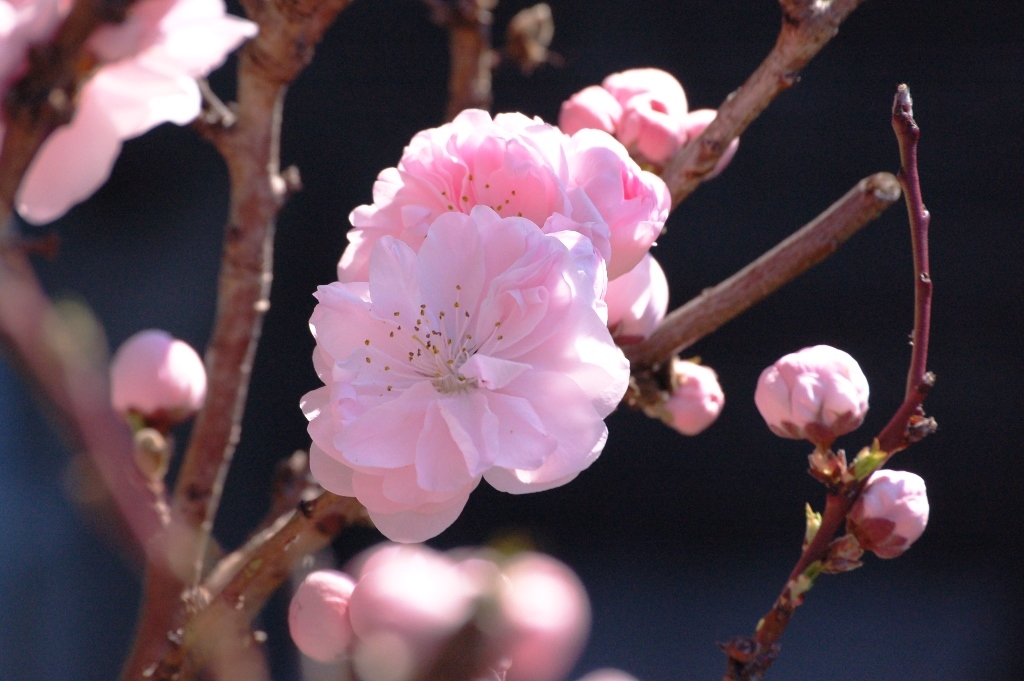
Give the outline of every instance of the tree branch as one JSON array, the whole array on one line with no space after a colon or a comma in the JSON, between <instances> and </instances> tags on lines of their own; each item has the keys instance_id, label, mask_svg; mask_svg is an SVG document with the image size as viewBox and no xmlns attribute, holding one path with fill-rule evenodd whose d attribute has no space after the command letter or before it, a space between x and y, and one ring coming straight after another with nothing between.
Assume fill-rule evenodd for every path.
<instances>
[{"instance_id":1,"label":"tree branch","mask_svg":"<svg viewBox=\"0 0 1024 681\"><path fill-rule=\"evenodd\" d=\"M252 636L248 626L272 594L287 578L304 557L321 549L346 527L366 521L365 509L354 499L324 492L314 500L303 502L256 535L242 548L223 559L203 584L201 597L208 601L178 634L161 660L150 668L148 678L169 681L186 681L209 660L221 658L223 648L233 649L251 644Z\"/></svg>"},{"instance_id":2,"label":"tree branch","mask_svg":"<svg viewBox=\"0 0 1024 681\"><path fill-rule=\"evenodd\" d=\"M899 177L907 201L914 257L915 307L914 341L904 401L876 439L881 456L878 468L896 453L935 430L935 421L924 417L921 404L934 382L934 376L926 371L932 288L928 264L928 233L929 215L922 202L917 164L917 145L919 131L913 119L909 91L905 85L900 85L893 106L892 123L899 143L902 166ZM725 681L748 681L761 678L779 651L778 642L795 610L803 601L803 595L817 576L814 566L827 558L835 537L852 507L866 486L867 476L860 480L848 475L845 460L837 457L835 484L830 487L820 525L815 536L804 549L774 606L759 624L754 637L738 637L725 646L729 659Z\"/></svg>"},{"instance_id":3,"label":"tree branch","mask_svg":"<svg viewBox=\"0 0 1024 681\"><path fill-rule=\"evenodd\" d=\"M811 267L834 253L845 241L900 197L900 189L896 178L888 173L878 173L862 180L845 195L812 221L738 272L714 287L705 290L699 295L671 313L653 334L642 342L623 349L630 362L634 374L652 373L678 352L692 345Z\"/></svg>"},{"instance_id":4,"label":"tree branch","mask_svg":"<svg viewBox=\"0 0 1024 681\"><path fill-rule=\"evenodd\" d=\"M670 161L661 176L671 191L673 209L687 198L712 171L732 140L738 137L778 95L798 81L800 72L838 31L838 27L863 0L780 0L783 15L780 33L771 52L741 87L730 94L719 108L717 116L695 142L682 147Z\"/></svg>"},{"instance_id":5,"label":"tree branch","mask_svg":"<svg viewBox=\"0 0 1024 681\"><path fill-rule=\"evenodd\" d=\"M449 96L446 112L446 120L451 122L463 109L474 108L489 110L493 99L491 90L492 70L497 60L491 46L492 11L499 0L424 0L432 12L434 23L448 28L449 36L450 67L448 88Z\"/></svg>"}]
</instances>

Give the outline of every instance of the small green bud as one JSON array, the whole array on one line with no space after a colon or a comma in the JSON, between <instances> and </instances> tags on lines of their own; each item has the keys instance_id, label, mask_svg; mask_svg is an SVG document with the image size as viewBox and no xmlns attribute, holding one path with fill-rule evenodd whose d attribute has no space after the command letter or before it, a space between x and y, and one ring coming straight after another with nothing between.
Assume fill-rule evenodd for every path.
<instances>
[{"instance_id":1,"label":"small green bud","mask_svg":"<svg viewBox=\"0 0 1024 681\"><path fill-rule=\"evenodd\" d=\"M814 512L809 503L805 504L806 523L805 541L805 546L810 544L816 536L822 522L822 517L820 513Z\"/></svg>"},{"instance_id":2,"label":"small green bud","mask_svg":"<svg viewBox=\"0 0 1024 681\"><path fill-rule=\"evenodd\" d=\"M857 481L864 480L877 470L885 461L888 457L888 453L881 450L877 439L875 439L870 448L866 447L859 452L853 463L852 468L855 477Z\"/></svg>"}]
</instances>

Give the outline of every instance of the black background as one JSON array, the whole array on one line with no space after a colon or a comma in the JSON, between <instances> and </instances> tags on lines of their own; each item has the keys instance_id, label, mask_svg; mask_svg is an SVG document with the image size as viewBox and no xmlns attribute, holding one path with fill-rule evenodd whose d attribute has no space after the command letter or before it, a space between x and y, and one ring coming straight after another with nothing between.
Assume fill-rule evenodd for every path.
<instances>
[{"instance_id":1,"label":"black background","mask_svg":"<svg viewBox=\"0 0 1024 681\"><path fill-rule=\"evenodd\" d=\"M931 359L939 383L926 404L941 430L891 463L924 476L933 510L927 532L908 554L893 562L869 558L861 571L821 579L785 635L782 655L770 679L1016 679L1023 659L1020 455L1024 449L1024 303L1021 202L1024 107L1024 8L1015 2L926 3L909 0L869 0L801 76L743 135L739 154L723 177L704 185L674 213L655 253L669 274L673 307L727 276L818 214L864 176L899 166L888 114L896 84L909 82L922 135L920 155L924 197L932 213L932 273L935 289ZM751 398L759 371L783 354L818 342L839 346L857 357L872 386L871 409L864 427L837 444L857 450L883 427L902 397L913 308L909 235L902 201L826 261L689 351L717 370L728 400L720 420L701 436L687 439L639 414L619 410L609 418L609 444L594 466L566 487L537 495L509 496L480 485L459 521L431 544L445 548L519 536L574 566L593 598L595 631L578 671L617 665L645 681L720 678L724 664L713 643L749 631L770 605L799 550L805 500L820 507L824 491L805 474L808 445L771 436ZM352 207L369 201L374 175L397 160L409 137L443 118L447 72L446 35L414 0L356 0L326 35L313 63L292 87L285 110L283 161L300 167L306 189L287 204L279 222L272 304L257 358L243 434L217 523L217 537L228 547L240 542L265 510L272 464L309 442L297 399L318 384L309 360L313 344L307 328L315 286L331 281ZM85 299L106 326L112 348L140 328L161 327L201 348L209 337L227 196L227 175L216 152L188 130L167 125L127 144L108 185L53 226L63 241L57 261L38 263L48 289ZM0 679L113 679L129 644L138 593L138 576L86 527L60 485L67 457L6 366L0 367ZM544 67L528 79L508 65L494 74L495 111L517 110L555 123L560 101L611 72L647 65L665 68L682 80L692 108L715 107L757 66L778 35L779 9L772 1L552 1L562 68ZM265 618L276 679L297 679L296 656L282 623L286 599L278 598ZM339 561L380 538L371 531L354 531L335 545ZM529 3L503 0L494 15L496 43L512 15ZM227 95L233 86L229 68L213 77L214 88Z\"/></svg>"}]
</instances>

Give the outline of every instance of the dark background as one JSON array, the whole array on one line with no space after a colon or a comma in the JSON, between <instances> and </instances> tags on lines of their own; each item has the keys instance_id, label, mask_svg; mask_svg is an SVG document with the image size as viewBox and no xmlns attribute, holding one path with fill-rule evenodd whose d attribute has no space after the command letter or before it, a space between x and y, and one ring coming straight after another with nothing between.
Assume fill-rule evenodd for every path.
<instances>
[{"instance_id":1,"label":"dark background","mask_svg":"<svg viewBox=\"0 0 1024 681\"><path fill-rule=\"evenodd\" d=\"M655 253L668 272L674 306L727 276L819 213L865 175L899 166L888 114L896 83L909 82L922 135L920 155L924 195L932 214L933 341L929 366L940 379L926 405L941 427L936 435L896 457L892 465L922 474L929 486L932 519L923 538L898 561L867 560L863 570L820 580L783 638L783 651L770 679L1018 679L1024 658L1020 457L1024 448L1024 300L1021 202L1024 107L1024 6L1015 2L927 3L908 0L870 0L855 12L790 92L784 93L743 135L739 154L724 176L700 188L674 215ZM905 209L900 202L828 260L689 351L718 371L728 401L719 422L699 437L685 438L641 415L620 410L609 418L610 440L601 458L569 486L536 495L508 496L481 485L458 522L432 543L444 548L521 536L575 567L590 591L596 624L578 672L615 665L646 681L720 678L724 664L713 643L749 631L771 604L799 550L805 500L820 508L824 491L805 474L808 444L772 437L756 412L751 395L760 371L784 353L821 342L839 346L858 358L872 386L871 410L862 429L838 442L855 452L880 430L902 398L912 317L912 272ZM293 85L286 106L282 156L301 169L306 189L285 206L279 224L272 303L258 354L243 434L216 529L225 546L239 543L266 509L272 464L309 442L297 399L318 384L308 359L313 345L307 327L316 285L331 282L352 207L369 201L374 176L397 160L411 135L442 120L447 76L447 38L414 0L356 0L328 33L311 67ZM78 516L63 487L68 457L6 365L0 369L0 680L113 679L130 642L139 576ZM187 129L165 126L127 144L107 186L52 227L63 239L59 257L38 267L49 290L85 300L106 326L111 349L140 328L162 327L202 348L210 332L227 195L227 176L217 153ZM673 72L685 86L692 108L715 107L756 67L775 41L780 17L776 3L732 0L552 0L561 69L544 67L527 79L509 65L494 74L495 111L517 110L555 122L560 101L614 71L651 64ZM296 679L296 657L283 624L284 598L276 600L265 618L276 679ZM380 539L369 530L350 533L335 545L339 560ZM496 43L514 12L531 3L503 0L496 12ZM230 93L232 77L227 68L212 79L219 92Z\"/></svg>"}]
</instances>

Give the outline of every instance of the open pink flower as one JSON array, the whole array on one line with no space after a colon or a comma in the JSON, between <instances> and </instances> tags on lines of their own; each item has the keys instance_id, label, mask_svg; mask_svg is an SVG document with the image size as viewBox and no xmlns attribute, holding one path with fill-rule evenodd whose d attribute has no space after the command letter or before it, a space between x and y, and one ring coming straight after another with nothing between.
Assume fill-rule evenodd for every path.
<instances>
[{"instance_id":1,"label":"open pink flower","mask_svg":"<svg viewBox=\"0 0 1024 681\"><path fill-rule=\"evenodd\" d=\"M548 233L570 229L585 235L608 263L609 277L624 273L635 265L660 231L668 214L668 190L659 178L640 169L613 137L592 132L572 142L556 128L517 113L499 114L492 120L487 111L469 110L461 112L452 123L418 133L406 148L397 167L382 170L373 188L374 204L357 207L350 216L353 227L348 234L349 244L339 261L338 276L341 282L366 281L372 245L382 236L391 235L417 251L434 219L448 212L468 213L476 206L488 206L502 216L527 218Z\"/></svg>"},{"instance_id":2,"label":"open pink flower","mask_svg":"<svg viewBox=\"0 0 1024 681\"><path fill-rule=\"evenodd\" d=\"M82 88L73 120L50 135L29 167L16 198L17 209L29 222L40 223L56 219L78 202L88 197L106 180L123 142L165 122L188 123L200 113L201 97L195 78L207 74L246 38L256 34L256 24L226 14L222 0L140 0L130 7L124 23L100 27L90 38L86 46L101 66ZM0 40L13 13L16 27L0 49L0 82L4 92L27 67L27 50L30 45L48 39L70 8L71 2L0 2Z\"/></svg>"},{"instance_id":3,"label":"open pink flower","mask_svg":"<svg viewBox=\"0 0 1024 681\"><path fill-rule=\"evenodd\" d=\"M398 238L381 237L369 258L369 282L337 283L320 287L310 324L318 343L313 362L326 386L304 396L302 407L310 422L312 471L322 485L336 493L358 497L382 532L395 541L419 541L436 535L453 522L482 476L499 490L520 494L564 485L592 463L604 447L607 431L603 421L623 396L629 377L628 362L612 342L594 292L594 280L577 256L557 235L547 235L525 218L502 218L489 207L476 207L470 214L444 213L430 227L418 253Z\"/></svg>"}]
</instances>

